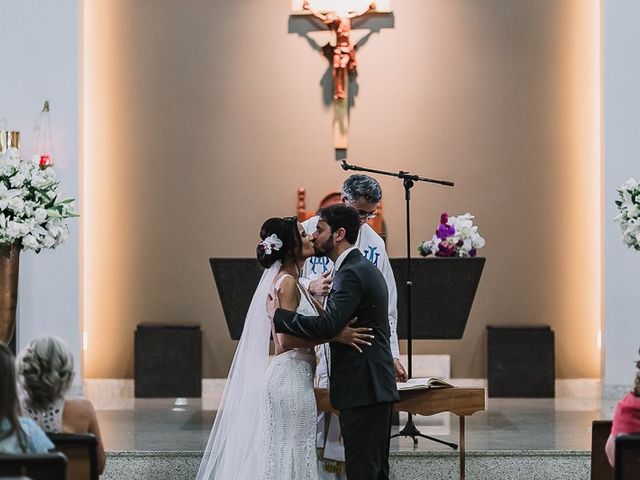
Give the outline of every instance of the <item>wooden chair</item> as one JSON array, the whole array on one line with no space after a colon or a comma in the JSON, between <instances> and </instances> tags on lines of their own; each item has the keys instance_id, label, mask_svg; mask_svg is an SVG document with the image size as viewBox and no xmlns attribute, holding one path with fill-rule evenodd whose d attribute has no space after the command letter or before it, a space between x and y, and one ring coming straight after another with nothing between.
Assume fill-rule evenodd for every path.
<instances>
[{"instance_id":1,"label":"wooden chair","mask_svg":"<svg viewBox=\"0 0 640 480\"><path fill-rule=\"evenodd\" d=\"M56 453L34 455L24 454L0 454L0 477L7 476L26 476L33 480L67 480L67 463L66 458L62 453L54 452Z\"/></svg>"},{"instance_id":2,"label":"wooden chair","mask_svg":"<svg viewBox=\"0 0 640 480\"><path fill-rule=\"evenodd\" d=\"M317 210L335 204L341 203L341 192L332 192L326 195L320 202L316 210L307 210L306 205L306 191L304 187L298 187L297 213L298 221L302 222L316 215ZM376 217L366 221L373 229L377 233L386 241L387 231L383 216L383 204L380 202L376 211Z\"/></svg>"},{"instance_id":3,"label":"wooden chair","mask_svg":"<svg viewBox=\"0 0 640 480\"><path fill-rule=\"evenodd\" d=\"M98 480L97 440L95 436L91 434L79 434L49 433L48 436L54 444L56 450L63 453L67 459L67 475L68 480Z\"/></svg>"},{"instance_id":4,"label":"wooden chair","mask_svg":"<svg viewBox=\"0 0 640 480\"><path fill-rule=\"evenodd\" d=\"M608 461L605 451L605 445L611 431L612 420L594 420L592 423L591 450L591 480L611 480L613 477L613 470Z\"/></svg>"},{"instance_id":5,"label":"wooden chair","mask_svg":"<svg viewBox=\"0 0 640 480\"><path fill-rule=\"evenodd\" d=\"M615 444L615 480L636 480L640 479L640 432L633 434L623 434L616 437Z\"/></svg>"}]
</instances>

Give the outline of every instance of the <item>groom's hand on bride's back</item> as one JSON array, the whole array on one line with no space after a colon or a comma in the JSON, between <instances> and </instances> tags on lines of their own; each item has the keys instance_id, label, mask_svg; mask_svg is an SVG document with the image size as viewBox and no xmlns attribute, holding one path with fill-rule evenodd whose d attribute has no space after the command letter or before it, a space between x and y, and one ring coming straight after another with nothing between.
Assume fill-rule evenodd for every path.
<instances>
[{"instance_id":1,"label":"groom's hand on bride's back","mask_svg":"<svg viewBox=\"0 0 640 480\"><path fill-rule=\"evenodd\" d=\"M348 322L348 323L337 335L329 340L331 342L336 342L348 345L355 349L362 354L362 347L367 346L371 346L370 340L375 337L370 333L373 329L365 327L351 327L357 320L357 316Z\"/></svg>"}]
</instances>

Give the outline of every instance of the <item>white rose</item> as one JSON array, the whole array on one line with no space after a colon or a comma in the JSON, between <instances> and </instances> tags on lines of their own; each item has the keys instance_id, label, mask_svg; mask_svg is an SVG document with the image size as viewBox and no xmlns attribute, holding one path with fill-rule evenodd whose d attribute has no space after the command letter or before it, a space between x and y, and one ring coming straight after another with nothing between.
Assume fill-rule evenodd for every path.
<instances>
[{"instance_id":1,"label":"white rose","mask_svg":"<svg viewBox=\"0 0 640 480\"><path fill-rule=\"evenodd\" d=\"M0 182L0 211L5 210L8 206L10 201L15 197L20 194L20 190L14 189L9 190L5 186L3 182Z\"/></svg>"},{"instance_id":2,"label":"white rose","mask_svg":"<svg viewBox=\"0 0 640 480\"><path fill-rule=\"evenodd\" d=\"M32 249L34 250L39 248L40 246L36 238L29 234L24 237L23 236L22 243L23 247L27 249Z\"/></svg>"},{"instance_id":3,"label":"white rose","mask_svg":"<svg viewBox=\"0 0 640 480\"><path fill-rule=\"evenodd\" d=\"M56 172L53 168L49 167L45 169L40 171L42 176L46 179L50 181L55 181L57 180L57 176Z\"/></svg>"},{"instance_id":4,"label":"white rose","mask_svg":"<svg viewBox=\"0 0 640 480\"><path fill-rule=\"evenodd\" d=\"M57 244L59 245L63 243L68 239L69 233L67 229L66 228L62 228L61 234L58 236L57 240Z\"/></svg>"},{"instance_id":5,"label":"white rose","mask_svg":"<svg viewBox=\"0 0 640 480\"><path fill-rule=\"evenodd\" d=\"M39 225L35 225L35 222L31 221L29 224L29 229L30 233L34 235L41 236L47 235L48 232L43 227Z\"/></svg>"},{"instance_id":6,"label":"white rose","mask_svg":"<svg viewBox=\"0 0 640 480\"><path fill-rule=\"evenodd\" d=\"M17 214L21 214L24 210L24 200L20 197L16 196L16 197L11 198L8 203L8 208L12 210L13 212Z\"/></svg>"},{"instance_id":7,"label":"white rose","mask_svg":"<svg viewBox=\"0 0 640 480\"><path fill-rule=\"evenodd\" d=\"M485 246L485 239L478 234L475 234L472 238L472 244L476 249L481 248Z\"/></svg>"},{"instance_id":8,"label":"white rose","mask_svg":"<svg viewBox=\"0 0 640 480\"><path fill-rule=\"evenodd\" d=\"M26 179L26 178L23 174L19 173L16 173L10 180L10 185L13 187L17 188L21 187L24 183Z\"/></svg>"},{"instance_id":9,"label":"white rose","mask_svg":"<svg viewBox=\"0 0 640 480\"><path fill-rule=\"evenodd\" d=\"M9 177L15 173L15 168L9 165L0 165L0 176Z\"/></svg>"},{"instance_id":10,"label":"white rose","mask_svg":"<svg viewBox=\"0 0 640 480\"><path fill-rule=\"evenodd\" d=\"M14 148L11 148L4 153L0 158L0 165L5 166L9 166L15 168L20 164L20 158L18 150Z\"/></svg>"},{"instance_id":11,"label":"white rose","mask_svg":"<svg viewBox=\"0 0 640 480\"><path fill-rule=\"evenodd\" d=\"M34 213L35 208L37 208L38 204L32 201L25 201L24 204L24 211L23 215L26 217L32 217Z\"/></svg>"},{"instance_id":12,"label":"white rose","mask_svg":"<svg viewBox=\"0 0 640 480\"><path fill-rule=\"evenodd\" d=\"M36 188L41 188L45 186L49 183L49 180L42 175L41 172L37 172L32 176L31 180L31 184Z\"/></svg>"},{"instance_id":13,"label":"white rose","mask_svg":"<svg viewBox=\"0 0 640 480\"><path fill-rule=\"evenodd\" d=\"M54 247L56 243L55 238L50 235L45 235L43 238L43 244L45 248L50 248Z\"/></svg>"},{"instance_id":14,"label":"white rose","mask_svg":"<svg viewBox=\"0 0 640 480\"><path fill-rule=\"evenodd\" d=\"M58 221L51 221L46 224L46 229L48 230L49 234L55 238L57 238L62 232L62 227L60 226Z\"/></svg>"},{"instance_id":15,"label":"white rose","mask_svg":"<svg viewBox=\"0 0 640 480\"><path fill-rule=\"evenodd\" d=\"M45 221L48 215L47 210L43 208L37 208L34 213L34 219L36 223L41 223Z\"/></svg>"},{"instance_id":16,"label":"white rose","mask_svg":"<svg viewBox=\"0 0 640 480\"><path fill-rule=\"evenodd\" d=\"M22 223L14 221L9 221L7 224L7 233L10 238L15 239L22 237L28 233L28 227Z\"/></svg>"},{"instance_id":17,"label":"white rose","mask_svg":"<svg viewBox=\"0 0 640 480\"><path fill-rule=\"evenodd\" d=\"M632 177L628 179L627 179L621 188L622 189L628 189L632 190L638 187L639 185L638 181L634 178Z\"/></svg>"},{"instance_id":18,"label":"white rose","mask_svg":"<svg viewBox=\"0 0 640 480\"><path fill-rule=\"evenodd\" d=\"M424 242L426 243L430 243L430 249L433 255L434 254L440 249L438 247L441 242L441 240L437 235L433 235L431 242Z\"/></svg>"}]
</instances>

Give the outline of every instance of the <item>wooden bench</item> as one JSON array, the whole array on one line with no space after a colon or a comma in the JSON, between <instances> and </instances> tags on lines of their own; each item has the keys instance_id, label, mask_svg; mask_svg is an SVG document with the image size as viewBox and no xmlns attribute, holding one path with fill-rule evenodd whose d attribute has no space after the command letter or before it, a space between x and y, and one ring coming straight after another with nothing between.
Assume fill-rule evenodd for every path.
<instances>
[{"instance_id":1,"label":"wooden bench","mask_svg":"<svg viewBox=\"0 0 640 480\"><path fill-rule=\"evenodd\" d=\"M605 446L611 431L612 424L612 420L594 420L592 423L591 448L591 480L612 480L613 476L613 469L610 465L605 452Z\"/></svg>"},{"instance_id":2,"label":"wooden bench","mask_svg":"<svg viewBox=\"0 0 640 480\"><path fill-rule=\"evenodd\" d=\"M48 436L55 446L56 451L63 453L67 459L67 480L98 480L97 439L93 434L76 434L54 433L48 433Z\"/></svg>"},{"instance_id":3,"label":"wooden bench","mask_svg":"<svg viewBox=\"0 0 640 480\"><path fill-rule=\"evenodd\" d=\"M13 476L26 476L33 480L67 480L67 462L65 456L61 453L50 453L48 454L0 454L0 477Z\"/></svg>"},{"instance_id":4,"label":"wooden bench","mask_svg":"<svg viewBox=\"0 0 640 480\"><path fill-rule=\"evenodd\" d=\"M459 417L459 449L460 479L465 480L465 417L477 412L485 410L485 388L478 388L456 387L452 388L445 388L401 391L399 401L394 404L394 410L417 415L430 416L438 413L447 412L453 413ZM318 411L340 414L331 406L329 390L316 388L315 392Z\"/></svg>"},{"instance_id":5,"label":"wooden bench","mask_svg":"<svg viewBox=\"0 0 640 480\"><path fill-rule=\"evenodd\" d=\"M615 480L635 480L640 479L640 433L623 434L616 437L615 444Z\"/></svg>"}]
</instances>

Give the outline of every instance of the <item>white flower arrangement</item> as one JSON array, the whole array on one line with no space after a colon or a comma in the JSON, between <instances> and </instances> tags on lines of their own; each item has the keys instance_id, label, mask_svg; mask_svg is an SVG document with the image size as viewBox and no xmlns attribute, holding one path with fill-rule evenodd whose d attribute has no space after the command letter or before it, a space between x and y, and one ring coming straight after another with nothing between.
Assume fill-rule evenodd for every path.
<instances>
[{"instance_id":1,"label":"white flower arrangement","mask_svg":"<svg viewBox=\"0 0 640 480\"><path fill-rule=\"evenodd\" d=\"M613 220L620 224L622 234L622 240L628 247L640 251L640 183L635 178L630 178L618 189L619 200L614 201L620 212Z\"/></svg>"},{"instance_id":2,"label":"white flower arrangement","mask_svg":"<svg viewBox=\"0 0 640 480\"><path fill-rule=\"evenodd\" d=\"M485 239L478 232L478 227L473 224L474 216L468 213L462 215L449 217L447 213L442 213L440 220L440 224L432 238L421 242L418 248L421 255L426 256L433 254L440 257L475 257L477 254L477 250L485 245Z\"/></svg>"},{"instance_id":3,"label":"white flower arrangement","mask_svg":"<svg viewBox=\"0 0 640 480\"><path fill-rule=\"evenodd\" d=\"M33 162L22 160L17 149L13 148L0 155L0 247L8 247L16 243L19 248L33 250L37 252L44 248L52 249L65 242L70 230L65 219L78 216L72 209L73 199L69 198L59 201L57 196L58 178L52 167L41 167Z\"/></svg>"}]
</instances>

